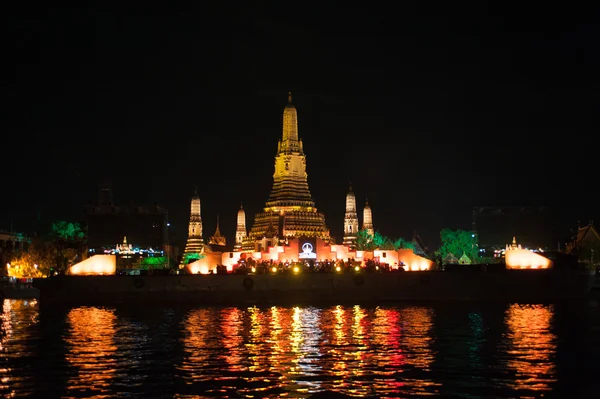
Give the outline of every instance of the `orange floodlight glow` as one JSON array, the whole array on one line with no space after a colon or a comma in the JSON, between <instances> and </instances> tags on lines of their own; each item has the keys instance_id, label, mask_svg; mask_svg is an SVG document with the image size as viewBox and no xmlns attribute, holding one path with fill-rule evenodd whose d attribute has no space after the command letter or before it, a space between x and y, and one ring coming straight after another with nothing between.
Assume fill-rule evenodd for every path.
<instances>
[{"instance_id":1,"label":"orange floodlight glow","mask_svg":"<svg viewBox=\"0 0 600 399\"><path fill-rule=\"evenodd\" d=\"M67 274L76 275L112 275L116 274L116 255L95 255L70 267Z\"/></svg>"},{"instance_id":2,"label":"orange floodlight glow","mask_svg":"<svg viewBox=\"0 0 600 399\"><path fill-rule=\"evenodd\" d=\"M510 249L506 250L505 255L506 269L549 269L552 265L552 261L545 257L526 249L516 248L518 249Z\"/></svg>"}]
</instances>

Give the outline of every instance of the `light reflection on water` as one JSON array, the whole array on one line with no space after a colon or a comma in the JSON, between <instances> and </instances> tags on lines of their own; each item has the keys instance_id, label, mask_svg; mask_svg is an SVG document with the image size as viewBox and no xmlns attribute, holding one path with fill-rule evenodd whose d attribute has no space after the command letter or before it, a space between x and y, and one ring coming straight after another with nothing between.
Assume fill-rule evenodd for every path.
<instances>
[{"instance_id":1,"label":"light reflection on water","mask_svg":"<svg viewBox=\"0 0 600 399\"><path fill-rule=\"evenodd\" d=\"M82 393L91 394L95 397L109 397L111 392L111 381L117 371L117 364L119 357L117 353L117 346L114 341L116 333L116 318L114 311L98 308L77 308L71 310L67 316L69 328L64 339L66 350L65 358L73 371L67 382L67 387L70 396L76 397Z\"/></svg>"},{"instance_id":2,"label":"light reflection on water","mask_svg":"<svg viewBox=\"0 0 600 399\"><path fill-rule=\"evenodd\" d=\"M401 397L427 395L485 397L532 397L560 392L568 393L581 362L598 356L586 348L599 348L600 337L586 331L598 331L600 320L597 310L580 303L575 311L565 305L524 305L512 304L475 307L471 305L420 306L242 307L170 309L79 307L59 310L41 309L36 301L4 300L0 325L0 393L6 397L19 397L31 394L44 397L190 397L308 397L315 392L327 390L358 396ZM581 339L570 339L559 345L561 331L575 332L579 325L582 330ZM559 356L562 347L563 353L578 353L578 361L571 364L565 355ZM583 382L595 390L598 384L593 380ZM577 378L577 384L582 390L582 378Z\"/></svg>"},{"instance_id":3,"label":"light reflection on water","mask_svg":"<svg viewBox=\"0 0 600 399\"><path fill-rule=\"evenodd\" d=\"M552 331L552 319L554 315L554 306L530 305L525 306L516 304L510 306L506 313L506 320L507 330L503 344L507 359L506 360L507 369L515 374L514 378L509 380L510 386L518 390L527 389L534 391L550 391L552 383L556 382L555 357L557 348L556 337Z\"/></svg>"},{"instance_id":4,"label":"light reflection on water","mask_svg":"<svg viewBox=\"0 0 600 399\"><path fill-rule=\"evenodd\" d=\"M27 377L30 372L28 359L33 357L33 349L28 343L34 343L39 338L31 327L38 323L37 300L3 300L0 328L0 355L1 359L0 368L0 392L7 398L20 396L17 387L21 387L27 390L31 389L33 384Z\"/></svg>"}]
</instances>

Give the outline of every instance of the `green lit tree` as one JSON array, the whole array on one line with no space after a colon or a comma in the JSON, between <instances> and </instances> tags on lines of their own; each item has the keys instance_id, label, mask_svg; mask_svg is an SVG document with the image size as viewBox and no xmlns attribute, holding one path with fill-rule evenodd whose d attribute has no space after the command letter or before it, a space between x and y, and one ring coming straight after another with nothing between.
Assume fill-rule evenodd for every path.
<instances>
[{"instance_id":1,"label":"green lit tree","mask_svg":"<svg viewBox=\"0 0 600 399\"><path fill-rule=\"evenodd\" d=\"M140 268L144 270L148 270L165 269L169 267L169 262L166 256L155 257L149 256L143 258L140 264Z\"/></svg>"},{"instance_id":2,"label":"green lit tree","mask_svg":"<svg viewBox=\"0 0 600 399\"><path fill-rule=\"evenodd\" d=\"M472 232L459 229L455 230L447 229L442 229L440 232L441 244L439 249L435 252L436 258L443 260L451 253L457 258L459 258L464 254L471 259L472 263L478 263L478 259L477 248L475 244L475 239Z\"/></svg>"},{"instance_id":3,"label":"green lit tree","mask_svg":"<svg viewBox=\"0 0 600 399\"><path fill-rule=\"evenodd\" d=\"M415 244L409 241L407 241L402 238L398 238L393 242L393 246L395 250L404 249L411 249L414 253L416 249L416 248Z\"/></svg>"},{"instance_id":4,"label":"green lit tree","mask_svg":"<svg viewBox=\"0 0 600 399\"><path fill-rule=\"evenodd\" d=\"M385 250L389 250L394 249L393 246L393 241L389 238L380 234L377 230L374 234L373 238L373 242L375 245L376 249Z\"/></svg>"},{"instance_id":5,"label":"green lit tree","mask_svg":"<svg viewBox=\"0 0 600 399\"><path fill-rule=\"evenodd\" d=\"M65 240L74 241L82 241L84 237L84 232L83 232L79 223L75 223L64 221L58 221L53 223L51 227L51 236L57 238Z\"/></svg>"},{"instance_id":6,"label":"green lit tree","mask_svg":"<svg viewBox=\"0 0 600 399\"><path fill-rule=\"evenodd\" d=\"M376 231L372 236L364 228L357 233L357 249L370 251L378 249L385 250L389 250L410 249L415 250L414 244L401 238L393 239L382 235Z\"/></svg>"},{"instance_id":7,"label":"green lit tree","mask_svg":"<svg viewBox=\"0 0 600 399\"><path fill-rule=\"evenodd\" d=\"M205 255L200 253L188 253L184 255L183 264L186 265L188 264L204 258L205 258Z\"/></svg>"},{"instance_id":8,"label":"green lit tree","mask_svg":"<svg viewBox=\"0 0 600 399\"><path fill-rule=\"evenodd\" d=\"M68 268L70 264L75 263L81 258L85 236L80 224L61 220L52 224L47 247L47 250L54 258L53 272L57 274L64 274Z\"/></svg>"},{"instance_id":9,"label":"green lit tree","mask_svg":"<svg viewBox=\"0 0 600 399\"><path fill-rule=\"evenodd\" d=\"M357 250L367 251L376 249L376 245L373 241L373 236L369 234L367 230L363 229L364 230L359 230L357 234L357 240L356 242Z\"/></svg>"}]
</instances>

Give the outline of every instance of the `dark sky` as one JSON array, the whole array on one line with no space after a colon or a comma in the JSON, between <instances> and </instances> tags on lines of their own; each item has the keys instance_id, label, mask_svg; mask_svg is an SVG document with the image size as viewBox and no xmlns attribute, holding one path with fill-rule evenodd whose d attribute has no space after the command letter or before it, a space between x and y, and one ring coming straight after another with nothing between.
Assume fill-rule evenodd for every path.
<instances>
[{"instance_id":1,"label":"dark sky","mask_svg":"<svg viewBox=\"0 0 600 399\"><path fill-rule=\"evenodd\" d=\"M173 238L184 243L193 186L198 184L206 233L212 233L219 213L222 232L232 241L239 202L243 200L249 225L268 197L287 92L292 90L307 160L308 181L317 208L324 213L332 234L341 240L346 191L351 181L361 211L367 196L372 207L375 228L385 235L410 239L415 229L430 246L437 245L440 228L470 228L472 207L486 205L558 206L572 224L600 216L594 191L598 180L596 146L599 78L599 12L591 6L548 2L532 5L481 1L463 5L422 2L393 2L390 6L292 2L246 2L242 7L230 2L192 2L197 5L138 8L110 8L99 3L76 9L42 9L25 2L8 14L4 63L10 68L7 76L3 156L4 176L0 228L29 232L35 228L38 211L43 225L56 220L80 220L86 203L97 198L98 181L110 179L117 202L161 205L169 210Z\"/></svg>"}]
</instances>

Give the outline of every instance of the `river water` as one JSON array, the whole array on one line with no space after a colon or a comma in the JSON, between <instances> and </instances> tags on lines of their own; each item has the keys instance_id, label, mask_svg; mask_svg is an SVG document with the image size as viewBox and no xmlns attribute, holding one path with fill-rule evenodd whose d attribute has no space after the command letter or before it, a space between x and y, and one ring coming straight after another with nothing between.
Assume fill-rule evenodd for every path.
<instances>
[{"instance_id":1,"label":"river water","mask_svg":"<svg viewBox=\"0 0 600 399\"><path fill-rule=\"evenodd\" d=\"M430 396L475 398L536 397L600 397L600 379L596 367L600 354L600 301L592 297L586 300L538 304L452 302L448 303L387 305L379 307L347 306L315 307L89 307L41 308L35 300L3 300L0 330L0 393L6 397L76 398L204 398L306 398L318 392L327 391L351 396L400 397Z\"/></svg>"}]
</instances>

